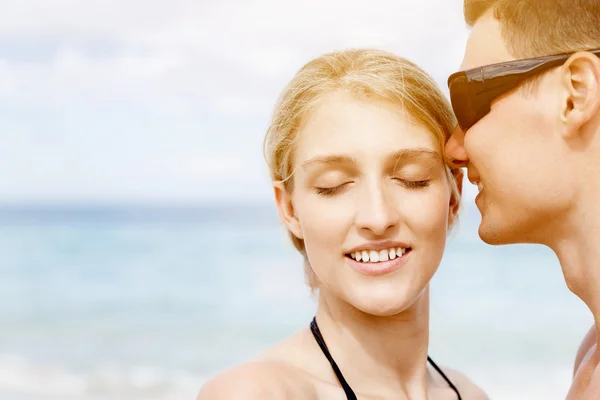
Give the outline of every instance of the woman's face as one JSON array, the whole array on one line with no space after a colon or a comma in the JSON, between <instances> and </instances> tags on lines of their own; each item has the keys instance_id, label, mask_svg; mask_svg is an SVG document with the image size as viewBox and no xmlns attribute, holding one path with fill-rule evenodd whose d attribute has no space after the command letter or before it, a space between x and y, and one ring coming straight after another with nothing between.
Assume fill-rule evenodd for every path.
<instances>
[{"instance_id":1,"label":"woman's face","mask_svg":"<svg viewBox=\"0 0 600 400\"><path fill-rule=\"evenodd\" d=\"M383 101L358 98L349 94L339 92L324 96L300 128L294 152L294 188L291 195L276 184L276 195L280 214L290 230L304 241L308 258L319 281L319 291L340 298L366 313L383 316L395 315L410 307L428 285L442 260L449 223L454 218L450 188L439 146L434 134L412 122L399 107Z\"/></svg>"}]
</instances>

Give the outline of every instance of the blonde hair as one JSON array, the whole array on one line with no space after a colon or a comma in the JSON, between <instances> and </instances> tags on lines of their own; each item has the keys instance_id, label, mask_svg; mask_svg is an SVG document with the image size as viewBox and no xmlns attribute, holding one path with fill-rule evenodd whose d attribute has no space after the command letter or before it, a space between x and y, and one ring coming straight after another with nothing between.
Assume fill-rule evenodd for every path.
<instances>
[{"instance_id":1,"label":"blonde hair","mask_svg":"<svg viewBox=\"0 0 600 400\"><path fill-rule=\"evenodd\" d=\"M352 93L359 97L377 98L396 105L438 137L441 152L445 143L456 125L456 121L450 105L432 78L412 62L385 51L369 49L352 49L350 50L328 53L314 59L301 68L285 88L276 105L270 126L267 131L264 144L265 157L270 170L271 180L284 182L285 190L291 193L294 189L293 172L294 168L292 164L294 145L299 128L307 116L323 96L332 92L342 90ZM307 284L314 290L317 285L317 280L308 260L303 240L289 232L294 246L304 256ZM446 170L453 194L458 203L460 197L455 178L448 166Z\"/></svg>"},{"instance_id":2,"label":"blonde hair","mask_svg":"<svg viewBox=\"0 0 600 400\"><path fill-rule=\"evenodd\" d=\"M501 25L502 35L510 51L515 58L525 58L587 50L600 47L600 1L595 0L464 0L464 16L467 24L470 28L485 14L490 10Z\"/></svg>"}]
</instances>

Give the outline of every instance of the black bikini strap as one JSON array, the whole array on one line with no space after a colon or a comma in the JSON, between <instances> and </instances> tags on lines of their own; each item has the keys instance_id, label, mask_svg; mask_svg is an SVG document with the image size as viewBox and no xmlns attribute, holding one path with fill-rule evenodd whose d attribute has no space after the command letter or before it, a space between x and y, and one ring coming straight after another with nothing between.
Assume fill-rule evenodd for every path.
<instances>
[{"instance_id":1,"label":"black bikini strap","mask_svg":"<svg viewBox=\"0 0 600 400\"><path fill-rule=\"evenodd\" d=\"M330 353L323 337L318 326L315 318L314 317L310 325L311 331L314 337L322 351L328 360L334 372L346 395L348 400L357 400L356 396L346 381L337 365Z\"/></svg>"},{"instance_id":2,"label":"black bikini strap","mask_svg":"<svg viewBox=\"0 0 600 400\"><path fill-rule=\"evenodd\" d=\"M444 373L429 356L427 358L428 360L434 368L442 377L454 391L457 395L458 396L458 400L462 400L462 399L458 390L450 380Z\"/></svg>"},{"instance_id":3,"label":"black bikini strap","mask_svg":"<svg viewBox=\"0 0 600 400\"><path fill-rule=\"evenodd\" d=\"M316 317L314 317L310 325L311 331L315 339L331 366L334 372L346 395L348 400L358 400L355 394L344 378L337 364L334 360L330 353L316 321ZM458 400L462 400L462 399L458 390L450 380L431 358L428 355L427 360L442 377L454 391L458 395Z\"/></svg>"}]
</instances>

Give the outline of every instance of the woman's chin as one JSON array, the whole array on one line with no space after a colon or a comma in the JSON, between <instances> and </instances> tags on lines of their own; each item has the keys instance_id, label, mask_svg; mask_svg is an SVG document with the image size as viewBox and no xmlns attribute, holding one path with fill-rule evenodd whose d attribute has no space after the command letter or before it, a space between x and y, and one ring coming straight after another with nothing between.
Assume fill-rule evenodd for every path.
<instances>
[{"instance_id":1,"label":"woman's chin","mask_svg":"<svg viewBox=\"0 0 600 400\"><path fill-rule=\"evenodd\" d=\"M413 305L419 296L410 297L402 295L402 292L397 289L389 292L381 290L368 292L369 293L356 293L350 297L349 302L351 305L364 313L380 317L387 317L396 315L401 313Z\"/></svg>"},{"instance_id":2,"label":"woman's chin","mask_svg":"<svg viewBox=\"0 0 600 400\"><path fill-rule=\"evenodd\" d=\"M361 307L357 307L360 311L366 314L376 317L389 317L396 316L404 311L409 307L395 307L372 305Z\"/></svg>"}]
</instances>

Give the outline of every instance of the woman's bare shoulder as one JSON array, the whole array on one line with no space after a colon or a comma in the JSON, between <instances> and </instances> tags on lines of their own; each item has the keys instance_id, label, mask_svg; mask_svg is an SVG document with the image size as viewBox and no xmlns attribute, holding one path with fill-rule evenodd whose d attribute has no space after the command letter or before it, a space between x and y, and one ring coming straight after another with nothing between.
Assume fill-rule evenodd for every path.
<instances>
[{"instance_id":1,"label":"woman's bare shoulder","mask_svg":"<svg viewBox=\"0 0 600 400\"><path fill-rule=\"evenodd\" d=\"M243 399L247 400L258 399L309 399L314 398L312 385L297 368L285 362L261 360L250 362L234 367L215 376L203 385L196 400L211 400L215 399L232 400Z\"/></svg>"},{"instance_id":2,"label":"woman's bare shoulder","mask_svg":"<svg viewBox=\"0 0 600 400\"><path fill-rule=\"evenodd\" d=\"M196 400L204 400L221 399L226 400L249 399L293 399L310 400L318 397L310 374L305 366L311 362L307 350L306 336L304 332L299 333L283 341L251 361L222 372L210 380L202 387Z\"/></svg>"}]
</instances>

